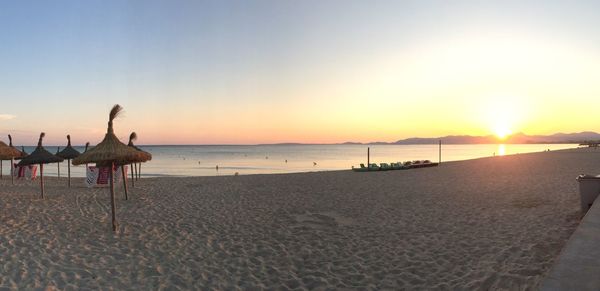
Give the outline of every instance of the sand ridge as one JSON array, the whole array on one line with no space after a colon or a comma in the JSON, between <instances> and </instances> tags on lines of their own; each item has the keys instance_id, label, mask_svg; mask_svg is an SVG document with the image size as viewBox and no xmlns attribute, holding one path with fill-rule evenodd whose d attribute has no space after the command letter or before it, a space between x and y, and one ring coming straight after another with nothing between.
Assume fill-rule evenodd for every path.
<instances>
[{"instance_id":1,"label":"sand ridge","mask_svg":"<svg viewBox=\"0 0 600 291\"><path fill-rule=\"evenodd\" d=\"M122 189L117 192L119 232L110 231L110 203L107 189L66 188L66 180L47 179L47 199L38 199L38 183L20 183L12 187L7 179L0 180L0 286L15 289L57 288L66 290L87 289L274 289L318 290L333 289L533 289L547 271L579 221L576 175L583 173L596 173L600 158L600 151L578 149L444 163L436 168L370 173L339 171L294 174L144 179L132 189L129 201L124 201ZM82 185L82 179L74 179L74 185Z\"/></svg>"}]
</instances>

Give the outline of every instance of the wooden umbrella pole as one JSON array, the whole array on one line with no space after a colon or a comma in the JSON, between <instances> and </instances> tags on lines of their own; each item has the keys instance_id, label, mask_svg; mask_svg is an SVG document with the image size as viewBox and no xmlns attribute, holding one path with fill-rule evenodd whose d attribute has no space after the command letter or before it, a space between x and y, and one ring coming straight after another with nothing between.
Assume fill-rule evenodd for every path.
<instances>
[{"instance_id":1,"label":"wooden umbrella pole","mask_svg":"<svg viewBox=\"0 0 600 291\"><path fill-rule=\"evenodd\" d=\"M126 179L127 177L124 167L124 165L122 165L121 168L123 182L125 193L125 199L128 200L128 187Z\"/></svg>"},{"instance_id":2,"label":"wooden umbrella pole","mask_svg":"<svg viewBox=\"0 0 600 291\"><path fill-rule=\"evenodd\" d=\"M2 168L3 164L2 166L2 160L0 160L0 179L3 179L3 174L2 170L3 166Z\"/></svg>"},{"instance_id":3,"label":"wooden umbrella pole","mask_svg":"<svg viewBox=\"0 0 600 291\"><path fill-rule=\"evenodd\" d=\"M116 210L115 200L114 179L114 175L113 171L114 167L114 162L111 163L110 172L110 182L111 200L112 220L112 227L113 231L117 231Z\"/></svg>"},{"instance_id":4,"label":"wooden umbrella pole","mask_svg":"<svg viewBox=\"0 0 600 291\"><path fill-rule=\"evenodd\" d=\"M44 198L44 185L43 168L43 164L39 164L40 166L40 178L41 192L41 196L43 200Z\"/></svg>"},{"instance_id":5,"label":"wooden umbrella pole","mask_svg":"<svg viewBox=\"0 0 600 291\"><path fill-rule=\"evenodd\" d=\"M68 165L68 187L71 187L70 174L70 159L67 159Z\"/></svg>"},{"instance_id":6,"label":"wooden umbrella pole","mask_svg":"<svg viewBox=\"0 0 600 291\"><path fill-rule=\"evenodd\" d=\"M135 187L135 181L134 172L133 167L134 169L134 164L132 164L130 165L131 173L131 177L132 187Z\"/></svg>"},{"instance_id":7,"label":"wooden umbrella pole","mask_svg":"<svg viewBox=\"0 0 600 291\"><path fill-rule=\"evenodd\" d=\"M137 181L138 175L138 170L137 163L133 163L133 165L135 169L135 178Z\"/></svg>"},{"instance_id":8,"label":"wooden umbrella pole","mask_svg":"<svg viewBox=\"0 0 600 291\"><path fill-rule=\"evenodd\" d=\"M13 186L14 184L14 158L12 158L11 161L11 172L10 170L11 178L11 182Z\"/></svg>"},{"instance_id":9,"label":"wooden umbrella pole","mask_svg":"<svg viewBox=\"0 0 600 291\"><path fill-rule=\"evenodd\" d=\"M141 178L141 168L142 164L140 163L139 163L138 178L142 179Z\"/></svg>"},{"instance_id":10,"label":"wooden umbrella pole","mask_svg":"<svg viewBox=\"0 0 600 291\"><path fill-rule=\"evenodd\" d=\"M60 163L61 162L57 163L58 178L60 178Z\"/></svg>"}]
</instances>

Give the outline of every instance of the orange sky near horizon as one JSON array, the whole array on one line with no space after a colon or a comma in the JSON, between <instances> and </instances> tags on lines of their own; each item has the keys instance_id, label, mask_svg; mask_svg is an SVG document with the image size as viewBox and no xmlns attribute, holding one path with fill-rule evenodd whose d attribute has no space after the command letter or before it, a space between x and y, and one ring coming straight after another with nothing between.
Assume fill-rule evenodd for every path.
<instances>
[{"instance_id":1,"label":"orange sky near horizon","mask_svg":"<svg viewBox=\"0 0 600 291\"><path fill-rule=\"evenodd\" d=\"M128 10L119 9L121 3L109 1L93 9L81 5L74 8L81 15L74 18L60 10L49 16L42 7L15 7L14 16L0 20L0 27L12 27L21 22L20 31L0 36L0 62L0 97L11 102L0 109L0 140L7 141L6 134L12 133L16 144L34 145L40 131L46 131L46 144L64 144L66 134L71 134L74 144L98 143L105 133L108 113L113 104L122 104L126 113L114 123L117 134L124 142L131 131L138 132L139 144L251 144L297 142L301 143L390 142L411 137L439 137L449 135L551 134L561 132L600 131L596 110L600 107L600 24L592 11L597 8L595 3L567 4L549 1L543 8L534 3L476 3L465 1L448 4L424 1L412 6L405 3L383 3L379 6L335 1L314 7L306 3L269 2L265 7L251 2L243 9L223 3L208 7L201 3L178 3L161 5L128 3ZM38 13L35 22L24 23L19 14Z\"/></svg>"}]
</instances>

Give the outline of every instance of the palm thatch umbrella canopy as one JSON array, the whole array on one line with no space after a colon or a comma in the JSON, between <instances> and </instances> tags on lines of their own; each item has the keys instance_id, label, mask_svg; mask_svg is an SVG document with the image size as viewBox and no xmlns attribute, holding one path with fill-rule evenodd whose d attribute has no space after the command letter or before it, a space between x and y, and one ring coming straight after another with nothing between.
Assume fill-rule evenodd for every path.
<instances>
[{"instance_id":1,"label":"palm thatch umbrella canopy","mask_svg":"<svg viewBox=\"0 0 600 291\"><path fill-rule=\"evenodd\" d=\"M6 160L15 159L21 156L22 156L22 152L18 150L13 147L8 145L0 140L0 159L2 160Z\"/></svg>"},{"instance_id":2,"label":"palm thatch umbrella canopy","mask_svg":"<svg viewBox=\"0 0 600 291\"><path fill-rule=\"evenodd\" d=\"M9 146L15 149L20 152L20 156L16 157L15 160L19 160L24 157L27 156L27 153L25 153L23 148L22 146L22 150L18 150L15 146L14 147L12 141L12 137L9 133L8 137L9 139Z\"/></svg>"},{"instance_id":3,"label":"palm thatch umbrella canopy","mask_svg":"<svg viewBox=\"0 0 600 291\"><path fill-rule=\"evenodd\" d=\"M145 156L142 153L129 147L123 143L115 136L113 126L113 121L119 114L122 110L121 106L117 104L112 109L109 114L109 119L107 132L103 140L98 145L77 157L71 162L75 165L90 163L96 163L102 165L111 165L110 174L111 206L112 214L112 223L113 231L117 231L116 210L114 192L114 179L113 171L114 165L123 165L139 161Z\"/></svg>"},{"instance_id":4,"label":"palm thatch umbrella canopy","mask_svg":"<svg viewBox=\"0 0 600 291\"><path fill-rule=\"evenodd\" d=\"M13 173L14 163L14 159L22 156L22 153L18 150L11 146L5 144L4 142L0 141L0 178L4 177L3 176L2 169L2 160L11 160L11 181L14 185L14 177Z\"/></svg>"},{"instance_id":5,"label":"palm thatch umbrella canopy","mask_svg":"<svg viewBox=\"0 0 600 291\"><path fill-rule=\"evenodd\" d=\"M65 159L52 154L45 149L42 144L43 138L45 137L45 133L42 132L40 135L37 147L33 152L26 157L22 158L18 165L21 166L26 166L36 164L40 164L40 181L41 193L42 199L44 196L44 190L43 167L44 164L61 162Z\"/></svg>"},{"instance_id":6,"label":"palm thatch umbrella canopy","mask_svg":"<svg viewBox=\"0 0 600 291\"><path fill-rule=\"evenodd\" d=\"M130 135L129 139L128 146L133 148L143 153L144 153L145 157L144 160L141 160L136 163L133 164L132 165L131 169L132 179L132 185L135 186L134 169L135 168L137 178L140 174L141 176L141 163L144 162L150 161L152 159L152 155L149 153L145 151L134 145L133 140L134 142L137 138L137 134L133 131ZM139 163L139 171L138 168L138 164L136 164Z\"/></svg>"},{"instance_id":7,"label":"palm thatch umbrella canopy","mask_svg":"<svg viewBox=\"0 0 600 291\"><path fill-rule=\"evenodd\" d=\"M68 144L67 145L64 149L57 154L59 156L67 160L68 168L68 186L71 187L70 174L70 160L75 158L79 156L81 154L71 146L71 139L70 135L67 135Z\"/></svg>"}]
</instances>

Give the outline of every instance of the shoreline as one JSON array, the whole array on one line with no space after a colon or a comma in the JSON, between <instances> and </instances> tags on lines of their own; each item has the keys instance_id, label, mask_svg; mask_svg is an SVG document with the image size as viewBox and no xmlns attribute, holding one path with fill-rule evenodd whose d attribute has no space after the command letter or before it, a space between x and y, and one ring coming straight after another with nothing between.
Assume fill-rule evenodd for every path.
<instances>
[{"instance_id":1,"label":"shoreline","mask_svg":"<svg viewBox=\"0 0 600 291\"><path fill-rule=\"evenodd\" d=\"M10 179L0 180L0 258L5 264L0 276L0 286L21 289L56 287L62 289L93 288L114 289L171 287L184 289L267 288L430 289L469 289L534 288L546 274L579 222L579 207L576 176L582 173L594 174L600 161L600 152L593 149L581 148L446 162L438 167L364 174L347 170L319 172L225 176L143 178L130 191L128 202L123 199L122 184L116 184L118 234L110 231L110 205L107 188L65 187L53 176L46 183L46 200L39 199L39 183L31 182L10 186ZM75 178L74 185L82 185L83 178Z\"/></svg>"},{"instance_id":2,"label":"shoreline","mask_svg":"<svg viewBox=\"0 0 600 291\"><path fill-rule=\"evenodd\" d=\"M234 176L236 171L248 170L248 167L223 166L219 166L219 170L225 171L225 173L218 173L210 175L162 174L150 174L142 173L143 179L154 178L162 178L160 177L170 178L203 177ZM351 170L350 166L346 169L328 169L302 170L291 172L252 173L237 172L241 176L254 175L268 175L291 174L313 173L316 172L320 173L325 172L334 172ZM542 153L546 151L534 151L536 152L512 153L501 155L493 155L477 157L471 157L464 159L443 161L444 154L442 151L442 163L458 162L497 157L503 157L517 155L536 153ZM56 164L45 165L44 177L57 177L56 170ZM61 163L61 179L66 177L66 165L67 164ZM568 150L575 150L585 147L579 147L574 144L574 148L552 150L552 152ZM9 169L4 169L4 178L10 179ZM70 168L74 171L80 170L82 166L73 166ZM199 168L203 170L215 169L212 167L203 166ZM72 173L72 178L83 178L83 176L79 175ZM376 161L377 164L382 163L390 163L390 161L383 161ZM147 164L143 163L144 168L146 168ZM357 163L354 167L356 167L361 163ZM437 162L437 160L430 160L433 162ZM259 168L249 168L254 170ZM498 144L489 144L493 146Z\"/></svg>"}]
</instances>

